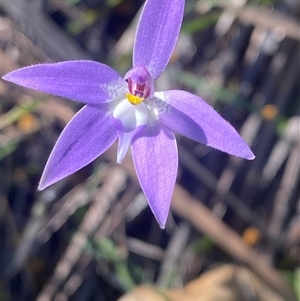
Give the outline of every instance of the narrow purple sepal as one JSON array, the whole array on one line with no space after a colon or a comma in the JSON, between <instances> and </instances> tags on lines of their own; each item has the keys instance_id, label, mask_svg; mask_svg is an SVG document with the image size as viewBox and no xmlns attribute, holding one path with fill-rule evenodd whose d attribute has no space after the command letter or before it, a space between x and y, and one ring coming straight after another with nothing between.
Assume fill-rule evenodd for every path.
<instances>
[{"instance_id":1,"label":"narrow purple sepal","mask_svg":"<svg viewBox=\"0 0 300 301\"><path fill-rule=\"evenodd\" d=\"M157 99L155 99L152 105L159 106L164 109L159 111L159 120L169 128L172 130L199 142L227 153L236 156L251 160L255 158L253 153L246 143L232 126L224 119L207 103L195 95L184 91L174 90L170 91L158 92L154 94L157 98L161 99L161 105Z\"/></svg>"},{"instance_id":2,"label":"narrow purple sepal","mask_svg":"<svg viewBox=\"0 0 300 301\"><path fill-rule=\"evenodd\" d=\"M149 72L154 79L158 78L164 70L169 61L176 44L179 34L184 12L185 0L147 0L143 9L138 25L133 53L133 67L146 66Z\"/></svg>"},{"instance_id":3,"label":"narrow purple sepal","mask_svg":"<svg viewBox=\"0 0 300 301\"><path fill-rule=\"evenodd\" d=\"M96 106L87 105L80 110L67 125L61 134L52 151L47 163L40 181L38 189L41 190L77 171L91 162L99 156L109 148L117 138L117 133L114 128L112 117L107 112L107 108L102 109L102 107L106 107L106 105Z\"/></svg>"},{"instance_id":4,"label":"narrow purple sepal","mask_svg":"<svg viewBox=\"0 0 300 301\"><path fill-rule=\"evenodd\" d=\"M57 63L35 65L18 69L7 74L2 78L4 79L24 87L52 94L57 96L69 98L69 99L82 102L88 104L100 104L114 99L118 95L123 82L121 77L111 68L103 64L91 61L69 61Z\"/></svg>"},{"instance_id":5,"label":"narrow purple sepal","mask_svg":"<svg viewBox=\"0 0 300 301\"><path fill-rule=\"evenodd\" d=\"M155 126L148 127L143 131L138 134L132 145L132 152L133 160L139 181L151 209L161 228L165 227L169 211L172 196L176 180L178 164L178 157L177 146L174 133L158 122Z\"/></svg>"}]
</instances>

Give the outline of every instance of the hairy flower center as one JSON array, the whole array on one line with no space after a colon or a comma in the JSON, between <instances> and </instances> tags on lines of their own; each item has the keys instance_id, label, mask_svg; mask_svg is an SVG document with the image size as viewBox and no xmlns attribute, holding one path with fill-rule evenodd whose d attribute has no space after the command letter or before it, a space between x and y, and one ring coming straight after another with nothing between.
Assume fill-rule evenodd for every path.
<instances>
[{"instance_id":1,"label":"hairy flower center","mask_svg":"<svg viewBox=\"0 0 300 301\"><path fill-rule=\"evenodd\" d=\"M126 97L129 102L134 105L137 105L144 101L147 97L152 96L154 92L154 87L153 80L147 69L143 66L139 66L130 70L125 76L125 78L128 83L128 93L126 93Z\"/></svg>"}]
</instances>

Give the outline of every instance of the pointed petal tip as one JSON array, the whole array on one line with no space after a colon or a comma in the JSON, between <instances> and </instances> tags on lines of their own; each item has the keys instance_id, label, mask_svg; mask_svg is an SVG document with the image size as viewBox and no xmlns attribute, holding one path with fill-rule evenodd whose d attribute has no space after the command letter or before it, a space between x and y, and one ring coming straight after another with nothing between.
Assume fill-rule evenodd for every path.
<instances>
[{"instance_id":1,"label":"pointed petal tip","mask_svg":"<svg viewBox=\"0 0 300 301\"><path fill-rule=\"evenodd\" d=\"M19 71L23 72L21 71L24 69L26 69L26 67L22 67L22 68L17 69L9 72L6 74L2 76L2 80L3 79L10 82L18 84L19 80L17 80L21 77L18 76Z\"/></svg>"},{"instance_id":2,"label":"pointed petal tip","mask_svg":"<svg viewBox=\"0 0 300 301\"><path fill-rule=\"evenodd\" d=\"M115 161L119 164L123 164L122 163L124 159L124 157L121 158L117 157L117 161Z\"/></svg>"},{"instance_id":3,"label":"pointed petal tip","mask_svg":"<svg viewBox=\"0 0 300 301\"><path fill-rule=\"evenodd\" d=\"M48 185L42 182L42 180L41 180L38 185L37 190L40 191L44 190L46 188L52 184L50 184Z\"/></svg>"},{"instance_id":4,"label":"pointed petal tip","mask_svg":"<svg viewBox=\"0 0 300 301\"><path fill-rule=\"evenodd\" d=\"M252 152L252 156L245 159L251 160L254 160L256 157Z\"/></svg>"},{"instance_id":5,"label":"pointed petal tip","mask_svg":"<svg viewBox=\"0 0 300 301\"><path fill-rule=\"evenodd\" d=\"M148 203L150 206L150 208L158 224L161 229L165 229L169 213L169 211L166 213L161 211L159 212L155 212L152 208L149 202Z\"/></svg>"},{"instance_id":6,"label":"pointed petal tip","mask_svg":"<svg viewBox=\"0 0 300 301\"><path fill-rule=\"evenodd\" d=\"M167 220L163 221L163 222L158 220L157 221L159 225L160 229L165 230Z\"/></svg>"},{"instance_id":7,"label":"pointed petal tip","mask_svg":"<svg viewBox=\"0 0 300 301\"><path fill-rule=\"evenodd\" d=\"M157 200L153 199L152 200L148 199L146 195L145 196L146 198L149 206L158 224L161 229L165 229L169 214L170 210L170 208L171 200L167 202L168 204L169 205L165 206L161 204L161 206L157 206Z\"/></svg>"},{"instance_id":8,"label":"pointed petal tip","mask_svg":"<svg viewBox=\"0 0 300 301\"><path fill-rule=\"evenodd\" d=\"M7 81L11 81L12 78L11 73L13 72L10 72L8 73L3 76L2 75L2 79Z\"/></svg>"},{"instance_id":9,"label":"pointed petal tip","mask_svg":"<svg viewBox=\"0 0 300 301\"><path fill-rule=\"evenodd\" d=\"M256 157L250 149L250 148L247 147L247 150L243 152L238 152L232 153L234 152L228 153L230 152L224 152L232 156L247 160L254 160ZM219 149L214 148L217 150Z\"/></svg>"},{"instance_id":10,"label":"pointed petal tip","mask_svg":"<svg viewBox=\"0 0 300 301\"><path fill-rule=\"evenodd\" d=\"M151 210L158 224L161 229L165 229L169 214L170 209L170 205L166 206L168 207L162 206L157 206L156 202L154 202L147 198L147 197L144 191L146 199Z\"/></svg>"},{"instance_id":11,"label":"pointed petal tip","mask_svg":"<svg viewBox=\"0 0 300 301\"><path fill-rule=\"evenodd\" d=\"M48 180L46 179L45 170L42 175L39 183L37 189L39 191L41 191L47 188L53 184L54 184L60 180L61 179L55 180L49 181L49 178Z\"/></svg>"},{"instance_id":12,"label":"pointed petal tip","mask_svg":"<svg viewBox=\"0 0 300 301\"><path fill-rule=\"evenodd\" d=\"M241 153L240 157L245 159L248 160L254 160L256 156L254 154L252 151L245 142L246 146L246 151L243 153Z\"/></svg>"},{"instance_id":13,"label":"pointed petal tip","mask_svg":"<svg viewBox=\"0 0 300 301\"><path fill-rule=\"evenodd\" d=\"M47 187L42 186L44 185L39 184L37 188L38 191L41 191L45 189Z\"/></svg>"}]
</instances>

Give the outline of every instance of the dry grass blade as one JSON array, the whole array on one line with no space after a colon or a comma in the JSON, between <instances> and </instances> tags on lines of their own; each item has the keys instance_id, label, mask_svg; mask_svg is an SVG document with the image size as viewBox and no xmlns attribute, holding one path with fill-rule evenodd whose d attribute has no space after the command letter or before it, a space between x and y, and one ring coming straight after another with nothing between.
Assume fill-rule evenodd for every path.
<instances>
[{"instance_id":1,"label":"dry grass blade","mask_svg":"<svg viewBox=\"0 0 300 301\"><path fill-rule=\"evenodd\" d=\"M300 150L300 139L295 145L292 150L287 163L283 177L276 195L274 203L274 207L268 227L269 232L271 236L276 237L282 237L283 230L286 219L292 198L291 198L296 188L300 173L300 162L299 158ZM275 247L272 243L269 249L269 254L274 255L277 249L283 246L279 246L282 241L280 238L275 245Z\"/></svg>"},{"instance_id":2,"label":"dry grass blade","mask_svg":"<svg viewBox=\"0 0 300 301\"><path fill-rule=\"evenodd\" d=\"M202 182L214 191L219 196L223 198L228 206L229 206L244 220L250 223L255 225L264 232L265 224L261 217L257 214L249 207L238 197L233 193L229 190L227 191L226 187L220 187L222 185L218 185L218 181L216 176L208 169L203 165L197 161L194 157L190 156L189 152L184 148L179 146L179 154L181 163L184 165ZM223 188L226 190L224 192Z\"/></svg>"},{"instance_id":3,"label":"dry grass blade","mask_svg":"<svg viewBox=\"0 0 300 301\"><path fill-rule=\"evenodd\" d=\"M233 231L224 223L212 214L202 203L195 199L186 191L181 187L177 185L174 194L172 202L172 210L182 217L186 219L197 229L208 236L220 247L234 258L238 260L249 268L272 288L279 295L288 301L296 300L295 297L281 276L275 268L263 260L263 258L255 251L247 247L238 234Z\"/></svg>"},{"instance_id":4,"label":"dry grass blade","mask_svg":"<svg viewBox=\"0 0 300 301\"><path fill-rule=\"evenodd\" d=\"M87 180L84 184L77 186L51 208L46 208L43 202L37 202L33 211L38 213L45 210L45 212L41 215L34 215L23 234L21 242L20 242L12 263L6 271L6 275L10 277L16 273L22 268L33 248L37 251L37 244L40 245L47 241L55 231L57 231L78 208L89 203L95 196L97 186L101 183L106 172L100 167L97 172Z\"/></svg>"},{"instance_id":5,"label":"dry grass blade","mask_svg":"<svg viewBox=\"0 0 300 301\"><path fill-rule=\"evenodd\" d=\"M90 59L90 56L84 51L68 36L57 27L52 20L43 13L42 8L43 1L6 0L2 0L0 4L0 8L19 22L23 22L30 26L34 31L36 36L43 44L43 48L53 60L61 60L84 59Z\"/></svg>"},{"instance_id":6,"label":"dry grass blade","mask_svg":"<svg viewBox=\"0 0 300 301\"><path fill-rule=\"evenodd\" d=\"M275 176L278 171L289 155L291 151L292 146L296 143L299 138L300 124L300 117L294 116L287 121L287 124L285 129L279 140L275 145L273 149L263 170L262 181L265 186L268 186Z\"/></svg>"},{"instance_id":7,"label":"dry grass blade","mask_svg":"<svg viewBox=\"0 0 300 301\"><path fill-rule=\"evenodd\" d=\"M263 26L276 31L278 34L282 35L287 36L296 40L300 39L299 31L300 23L286 18L285 17L277 13L269 11L254 7L244 7L242 8L229 8L229 10L237 16L241 21L246 22L253 23L258 26Z\"/></svg>"},{"instance_id":8,"label":"dry grass blade","mask_svg":"<svg viewBox=\"0 0 300 301\"><path fill-rule=\"evenodd\" d=\"M134 238L128 237L126 237L126 242L128 251L135 253L146 258L155 260L160 261L164 258L164 250L161 248Z\"/></svg>"},{"instance_id":9,"label":"dry grass blade","mask_svg":"<svg viewBox=\"0 0 300 301\"><path fill-rule=\"evenodd\" d=\"M137 185L134 183L132 183L128 185L124 194L119 201L112 209L110 214L106 216L105 221L104 219L103 223L95 235L95 240L101 239L101 237L107 237L113 234L114 232L117 228L124 220L124 218L126 214L126 210L130 204L132 200L136 195L138 191Z\"/></svg>"},{"instance_id":10,"label":"dry grass blade","mask_svg":"<svg viewBox=\"0 0 300 301\"><path fill-rule=\"evenodd\" d=\"M262 279L279 295L288 301L296 301L295 297L277 270L271 265L265 262L258 253L245 245L240 236L228 227L225 223L221 221L208 209L200 202L189 194L185 189L178 185L176 185L171 205L172 211L188 221L199 231L210 237L215 243L234 258L247 266L257 275ZM122 165L133 178L137 180L134 168L132 163L128 157L126 157L122 164ZM115 151L114 147L105 153L105 157L114 162Z\"/></svg>"},{"instance_id":11,"label":"dry grass blade","mask_svg":"<svg viewBox=\"0 0 300 301\"><path fill-rule=\"evenodd\" d=\"M191 230L190 226L186 223L181 223L174 232L168 245L166 249L164 259L161 266L159 275L157 280L157 284L161 287L168 288L172 282L174 282L172 278L174 275L178 275L179 269L179 265L180 259L183 253L187 246L190 235ZM179 276L175 276L176 279Z\"/></svg>"},{"instance_id":12,"label":"dry grass blade","mask_svg":"<svg viewBox=\"0 0 300 301\"><path fill-rule=\"evenodd\" d=\"M217 203L213 211L220 216L222 211L224 212L224 206L223 201L224 199L223 195L229 192L232 184L236 178L236 172L241 166L244 162L244 160L240 158L236 157L230 157L227 165L220 176L216 188L216 193L212 197L213 203ZM254 140L258 133L261 123L261 119L258 114L254 113L255 114L251 114L245 122L241 129L241 135L250 146L252 145ZM240 205L244 206L242 202L235 203L236 201L232 202L230 197L227 203L232 204L236 208L236 212L241 212L238 209ZM254 215L251 212L250 216L247 213L246 216L250 217ZM259 220L259 224L263 225L262 224Z\"/></svg>"},{"instance_id":13,"label":"dry grass blade","mask_svg":"<svg viewBox=\"0 0 300 301\"><path fill-rule=\"evenodd\" d=\"M70 275L73 268L81 256L83 250L86 245L88 237L94 234L103 220L113 201L122 188L126 180L126 174L119 168L112 168L107 174L107 176L102 186L97 191L94 202L92 203L79 228L61 259L58 263L51 278L38 297L36 301L44 301L57 300L55 297Z\"/></svg>"}]
</instances>

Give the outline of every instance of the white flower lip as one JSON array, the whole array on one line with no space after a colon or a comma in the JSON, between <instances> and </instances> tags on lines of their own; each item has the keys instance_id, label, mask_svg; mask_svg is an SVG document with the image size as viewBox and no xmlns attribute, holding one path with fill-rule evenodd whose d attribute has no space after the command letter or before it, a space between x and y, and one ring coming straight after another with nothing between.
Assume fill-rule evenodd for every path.
<instances>
[{"instance_id":1,"label":"white flower lip","mask_svg":"<svg viewBox=\"0 0 300 301\"><path fill-rule=\"evenodd\" d=\"M123 125L125 131L131 131L137 127L148 124L149 116L148 110L145 104L143 103L137 105L133 105L129 103L129 101L125 98L117 104L113 111L113 117L121 121Z\"/></svg>"}]
</instances>

